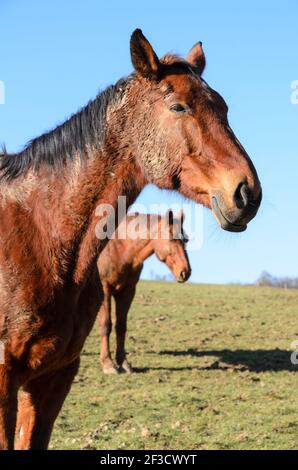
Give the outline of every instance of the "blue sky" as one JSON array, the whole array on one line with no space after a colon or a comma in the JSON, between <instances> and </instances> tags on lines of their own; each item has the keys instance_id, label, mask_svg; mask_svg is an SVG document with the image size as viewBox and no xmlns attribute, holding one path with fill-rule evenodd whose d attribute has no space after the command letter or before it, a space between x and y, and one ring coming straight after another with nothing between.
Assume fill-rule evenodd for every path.
<instances>
[{"instance_id":1,"label":"blue sky","mask_svg":"<svg viewBox=\"0 0 298 470\"><path fill-rule=\"evenodd\" d=\"M264 189L264 201L259 214L245 233L232 235L221 231L209 211L204 211L204 241L201 249L190 254L193 271L192 282L253 282L264 269L278 275L298 276L298 259L297 255L298 233L297 201L298 151L298 105L290 104L291 82L298 79L298 0L241 2L233 0L186 1L167 0L102 2L98 0L44 0L0 0L0 51L1 57L0 78L5 84L5 104L0 106L0 142L5 142L10 151L18 150L31 138L58 124L108 85L130 72L129 36L136 27L141 27L159 55L172 51L185 55L195 42L202 39L207 59L205 79L224 96L230 108L229 117L231 125L256 165ZM139 202L154 203L167 200L171 203L183 202L179 197L147 187L139 198ZM152 270L161 275L168 271L152 257L144 269L144 277L149 277Z\"/></svg>"}]
</instances>

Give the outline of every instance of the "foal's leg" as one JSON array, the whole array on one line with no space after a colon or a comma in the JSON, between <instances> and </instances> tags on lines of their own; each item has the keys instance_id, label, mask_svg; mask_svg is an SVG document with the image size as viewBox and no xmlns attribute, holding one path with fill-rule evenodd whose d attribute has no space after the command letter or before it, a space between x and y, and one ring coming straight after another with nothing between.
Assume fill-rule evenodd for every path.
<instances>
[{"instance_id":1,"label":"foal's leg","mask_svg":"<svg viewBox=\"0 0 298 470\"><path fill-rule=\"evenodd\" d=\"M135 295L135 286L133 286L120 292L115 296L116 308L116 334L117 338L116 355L116 361L122 372L132 373L132 368L126 358L125 343L126 334L127 326L127 315L130 307Z\"/></svg>"},{"instance_id":2,"label":"foal's leg","mask_svg":"<svg viewBox=\"0 0 298 470\"><path fill-rule=\"evenodd\" d=\"M71 387L71 385L79 367L79 357L74 362L59 370L33 380L26 384L20 398L17 418L16 439L15 449L23 450L46 449L48 446L53 426L56 419L62 407L64 401Z\"/></svg>"},{"instance_id":3,"label":"foal's leg","mask_svg":"<svg viewBox=\"0 0 298 470\"><path fill-rule=\"evenodd\" d=\"M117 374L118 371L113 362L111 357L110 348L110 336L112 328L111 315L111 296L109 291L104 288L104 298L99 311L98 316L99 324L100 328L101 344L100 360L102 367L103 372L107 374Z\"/></svg>"},{"instance_id":4,"label":"foal's leg","mask_svg":"<svg viewBox=\"0 0 298 470\"><path fill-rule=\"evenodd\" d=\"M14 445L14 439L16 422L17 406L17 398L18 386L12 371L8 369L5 365L1 364L0 367L0 450L12 450Z\"/></svg>"}]
</instances>

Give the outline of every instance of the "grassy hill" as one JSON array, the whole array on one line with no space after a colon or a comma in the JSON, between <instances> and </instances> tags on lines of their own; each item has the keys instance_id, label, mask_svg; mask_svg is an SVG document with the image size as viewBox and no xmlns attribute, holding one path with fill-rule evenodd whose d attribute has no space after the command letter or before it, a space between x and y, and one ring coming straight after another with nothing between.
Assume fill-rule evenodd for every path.
<instances>
[{"instance_id":1,"label":"grassy hill","mask_svg":"<svg viewBox=\"0 0 298 470\"><path fill-rule=\"evenodd\" d=\"M130 313L127 347L129 358L136 371L133 375L106 376L101 373L99 362L99 339L96 325L86 344L82 355L81 368L55 427L50 448L59 449L295 449L298 443L298 406L297 389L298 367L291 364L291 343L298 338L298 291L253 287L194 285L144 281L139 283L137 294Z\"/></svg>"}]
</instances>

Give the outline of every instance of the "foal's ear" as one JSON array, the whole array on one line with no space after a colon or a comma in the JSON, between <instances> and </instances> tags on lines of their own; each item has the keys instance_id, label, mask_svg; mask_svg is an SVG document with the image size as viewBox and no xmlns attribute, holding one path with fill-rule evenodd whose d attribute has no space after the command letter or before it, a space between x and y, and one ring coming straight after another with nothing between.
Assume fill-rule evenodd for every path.
<instances>
[{"instance_id":1,"label":"foal's ear","mask_svg":"<svg viewBox=\"0 0 298 470\"><path fill-rule=\"evenodd\" d=\"M199 75L202 75L206 65L206 60L202 45L202 42L198 42L192 47L187 56L187 60L191 65L197 69Z\"/></svg>"},{"instance_id":2,"label":"foal's ear","mask_svg":"<svg viewBox=\"0 0 298 470\"><path fill-rule=\"evenodd\" d=\"M170 226L171 225L172 225L174 221L174 217L173 212L170 208L166 213L165 216L166 220Z\"/></svg>"},{"instance_id":3,"label":"foal's ear","mask_svg":"<svg viewBox=\"0 0 298 470\"><path fill-rule=\"evenodd\" d=\"M151 78L157 78L161 68L161 64L157 56L148 40L145 37L140 29L136 29L131 35L130 46L131 57L132 63L137 73L144 77Z\"/></svg>"},{"instance_id":4,"label":"foal's ear","mask_svg":"<svg viewBox=\"0 0 298 470\"><path fill-rule=\"evenodd\" d=\"M185 215L183 210L182 209L177 213L176 217L179 221L180 219L181 225L184 223Z\"/></svg>"}]
</instances>

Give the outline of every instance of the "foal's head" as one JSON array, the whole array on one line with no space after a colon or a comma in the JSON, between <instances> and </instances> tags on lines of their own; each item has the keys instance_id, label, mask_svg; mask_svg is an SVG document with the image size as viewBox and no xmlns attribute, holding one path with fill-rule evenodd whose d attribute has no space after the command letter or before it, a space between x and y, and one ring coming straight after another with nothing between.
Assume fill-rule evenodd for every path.
<instances>
[{"instance_id":1,"label":"foal's head","mask_svg":"<svg viewBox=\"0 0 298 470\"><path fill-rule=\"evenodd\" d=\"M205 82L202 76L205 65L205 58L201 43L194 45L185 60L173 55L168 55L159 60L152 47L140 30L136 30L131 36L131 56L136 73L130 89L130 96L134 103L134 122L132 130L137 137L134 152L147 181L152 182L163 188L175 189L192 199L212 209L217 220L223 229L238 232L245 230L248 222L256 215L261 201L261 186L255 169L245 150L237 139L229 125L227 116L228 108L223 98Z\"/></svg>"},{"instance_id":2,"label":"foal's head","mask_svg":"<svg viewBox=\"0 0 298 470\"><path fill-rule=\"evenodd\" d=\"M183 282L187 281L191 274L191 269L186 250L186 245L188 238L183 229L184 214L181 212L174 218L172 211L168 211L167 215L159 219L158 236L157 238L152 240L153 248L158 259L166 264L172 272L175 278L179 282Z\"/></svg>"}]
</instances>

